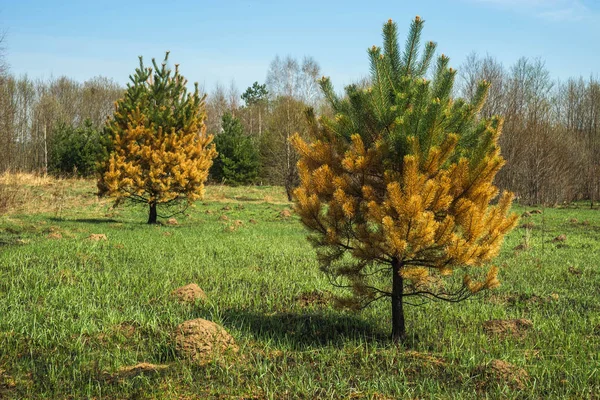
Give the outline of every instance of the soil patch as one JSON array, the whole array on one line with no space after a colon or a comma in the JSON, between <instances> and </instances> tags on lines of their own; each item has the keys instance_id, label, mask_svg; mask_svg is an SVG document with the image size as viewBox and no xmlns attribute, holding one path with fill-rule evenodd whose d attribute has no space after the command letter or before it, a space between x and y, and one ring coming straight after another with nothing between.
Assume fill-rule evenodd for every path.
<instances>
[{"instance_id":1,"label":"soil patch","mask_svg":"<svg viewBox=\"0 0 600 400\"><path fill-rule=\"evenodd\" d=\"M123 381L121 380L130 379L140 375L145 375L160 374L168 369L168 365L159 365L148 363L143 362L132 366L127 366L121 367L113 374L106 376L106 380L110 382Z\"/></svg>"},{"instance_id":2,"label":"soil patch","mask_svg":"<svg viewBox=\"0 0 600 400\"><path fill-rule=\"evenodd\" d=\"M314 306L319 307L324 307L331 302L332 297L329 292L318 291L316 290L314 291L302 293L295 298L296 302L303 308Z\"/></svg>"},{"instance_id":3,"label":"soil patch","mask_svg":"<svg viewBox=\"0 0 600 400\"><path fill-rule=\"evenodd\" d=\"M114 332L119 334L128 339L134 336L136 332L136 325L127 322L123 322L114 326L112 329Z\"/></svg>"},{"instance_id":4,"label":"soil patch","mask_svg":"<svg viewBox=\"0 0 600 400\"><path fill-rule=\"evenodd\" d=\"M170 218L166 221L166 225L173 225L171 226L179 225L178 221L174 218Z\"/></svg>"},{"instance_id":5,"label":"soil patch","mask_svg":"<svg viewBox=\"0 0 600 400\"><path fill-rule=\"evenodd\" d=\"M513 249L516 251L522 251L527 250L531 247L525 243L522 243L518 245Z\"/></svg>"}]
</instances>

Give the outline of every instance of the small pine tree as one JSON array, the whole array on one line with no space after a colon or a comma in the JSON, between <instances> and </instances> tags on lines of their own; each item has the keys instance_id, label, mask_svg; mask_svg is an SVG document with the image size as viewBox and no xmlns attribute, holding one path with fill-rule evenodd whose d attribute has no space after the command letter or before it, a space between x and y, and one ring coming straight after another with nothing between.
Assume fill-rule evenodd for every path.
<instances>
[{"instance_id":1,"label":"small pine tree","mask_svg":"<svg viewBox=\"0 0 600 400\"><path fill-rule=\"evenodd\" d=\"M235 185L253 183L258 174L259 162L259 157L258 152L251 138L244 134L244 129L239 119L233 117L231 113L227 112L222 116L222 127L223 131L215 137L214 143L219 154L215 161L211 170L211 174L215 180L223 181Z\"/></svg>"},{"instance_id":2,"label":"small pine tree","mask_svg":"<svg viewBox=\"0 0 600 400\"><path fill-rule=\"evenodd\" d=\"M444 54L439 57L431 81L425 78L436 47L433 42L427 43L420 57L418 52L423 22L418 16L412 23L404 53L399 50L396 24L390 20L383 28L384 46L370 48L371 75L370 86L364 90L352 84L346 88L346 96L342 99L335 94L329 79L323 78L320 85L334 112L334 118L316 117L308 111L312 142L296 136L292 140L300 155L299 168L301 184L295 191L296 209L302 221L312 232L310 239L316 248L322 270L329 274L337 284L351 288L352 296L339 299L342 305L359 309L380 298L390 298L392 306L392 338L402 342L406 337L403 305L407 299L437 299L452 302L461 301L482 290L498 286L497 267L491 266L480 281L470 271L474 268L487 266L498 253L504 237L516 224L517 216L509 213L513 195L504 192L495 206L489 204L499 193L493 183L494 177L504 163L497 142L502 126L502 118L481 119L478 114L486 99L488 84L482 81L472 102L451 98L456 71L448 67L449 59ZM448 276L463 270L462 279Z\"/></svg>"},{"instance_id":3,"label":"small pine tree","mask_svg":"<svg viewBox=\"0 0 600 400\"><path fill-rule=\"evenodd\" d=\"M197 83L193 93L187 93L187 81L180 73L176 64L174 73L167 65L169 52L160 66L152 59L154 68L145 68L141 56L139 65L131 79L124 97L116 102L116 110L104 129L111 140L111 152L103 167L98 183L99 193L115 197L117 202L127 200L150 205L148 224L157 223L157 205L173 205L182 201L188 204L202 197L209 169L216 154L211 135L207 134L204 122L206 117L204 98L200 96Z\"/></svg>"}]
</instances>

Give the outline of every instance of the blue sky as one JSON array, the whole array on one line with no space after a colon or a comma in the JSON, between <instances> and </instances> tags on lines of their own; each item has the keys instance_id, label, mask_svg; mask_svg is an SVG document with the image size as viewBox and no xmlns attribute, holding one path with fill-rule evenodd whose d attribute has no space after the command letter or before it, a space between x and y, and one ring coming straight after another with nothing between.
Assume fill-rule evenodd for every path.
<instances>
[{"instance_id":1,"label":"blue sky","mask_svg":"<svg viewBox=\"0 0 600 400\"><path fill-rule=\"evenodd\" d=\"M451 56L451 65L458 68L470 52L490 53L508 67L521 56L541 57L553 77L564 79L570 76L600 75L600 0L535 0L313 1L160 1L106 0L100 1L0 0L0 30L5 32L6 58L14 74L27 74L33 78L65 75L81 81L100 75L110 77L124 85L137 65L137 56L142 54L149 63L151 57L162 59L165 50L171 50L171 62L181 64L181 71L191 82L198 81L210 91L218 81L227 86L232 79L242 91L254 81L264 82L269 64L275 55L312 56L320 63L324 75L330 76L338 89L368 73L366 49L374 44L381 45L381 25L390 18L398 22L403 39L412 18L419 14L426 22L422 39L437 41L439 51Z\"/></svg>"}]
</instances>

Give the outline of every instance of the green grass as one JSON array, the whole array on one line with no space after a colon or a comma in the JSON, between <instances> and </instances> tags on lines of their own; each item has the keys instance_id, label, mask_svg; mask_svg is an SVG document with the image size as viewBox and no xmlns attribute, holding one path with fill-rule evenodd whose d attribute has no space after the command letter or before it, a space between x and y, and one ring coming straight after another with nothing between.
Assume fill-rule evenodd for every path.
<instances>
[{"instance_id":1,"label":"green grass","mask_svg":"<svg viewBox=\"0 0 600 400\"><path fill-rule=\"evenodd\" d=\"M432 303L406 311L411 348L399 348L389 341L390 305L380 301L358 314L336 310L324 298L336 291L318 269L313 250L305 239L306 233L296 218L282 218L279 212L289 207L280 188L243 188L207 187L207 200L198 204L178 226L147 226L145 208L109 210L107 204L92 200L93 182L78 181L60 193L73 200L66 207L40 207L41 212L16 213L0 218L0 398L376 398L598 398L600 391L600 211L583 208L549 209L520 223L534 222L532 229L517 228L510 234L497 261L501 268L502 287L460 304ZM177 325L192 318L206 318L224 326L240 346L240 350L201 367L176 357L171 334ZM477 366L498 358L528 371L522 391L507 382L491 381L485 386L475 372ZM523 338L486 336L482 327L484 320L527 317L534 326ZM169 294L174 288L193 282L203 288L210 300L192 306L180 305ZM119 368L142 362L169 365L164 372L114 379ZM107 234L108 241L93 242L85 238L94 233ZM527 237L530 248L524 252L512 250ZM551 242L558 234L567 234L566 242ZM51 232L62 234L62 239L47 238ZM230 231L235 219L244 224ZM515 206L520 214L526 209Z\"/></svg>"}]
</instances>

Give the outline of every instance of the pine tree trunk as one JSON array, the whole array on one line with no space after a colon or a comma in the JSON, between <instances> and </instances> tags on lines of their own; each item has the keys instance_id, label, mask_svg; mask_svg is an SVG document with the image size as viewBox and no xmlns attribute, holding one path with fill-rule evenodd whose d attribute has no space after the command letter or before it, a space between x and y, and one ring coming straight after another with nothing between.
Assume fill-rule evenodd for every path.
<instances>
[{"instance_id":1,"label":"pine tree trunk","mask_svg":"<svg viewBox=\"0 0 600 400\"><path fill-rule=\"evenodd\" d=\"M148 224L156 224L157 222L157 207L156 203L149 203L149 215Z\"/></svg>"},{"instance_id":2,"label":"pine tree trunk","mask_svg":"<svg viewBox=\"0 0 600 400\"><path fill-rule=\"evenodd\" d=\"M403 304L403 279L400 275L400 261L394 258L392 262L392 272L393 276L392 283L392 340L395 342L404 342L406 339L406 331Z\"/></svg>"}]
</instances>

